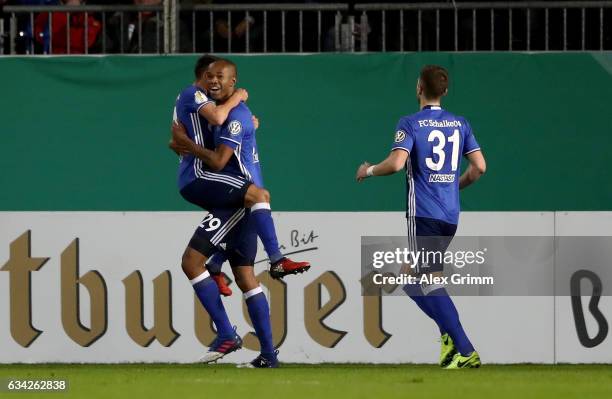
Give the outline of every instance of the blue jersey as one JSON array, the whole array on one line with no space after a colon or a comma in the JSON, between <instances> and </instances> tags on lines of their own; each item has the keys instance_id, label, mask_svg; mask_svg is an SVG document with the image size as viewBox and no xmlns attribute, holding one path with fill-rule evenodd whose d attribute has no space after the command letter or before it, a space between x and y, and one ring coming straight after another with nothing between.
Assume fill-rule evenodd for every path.
<instances>
[{"instance_id":1,"label":"blue jersey","mask_svg":"<svg viewBox=\"0 0 612 399\"><path fill-rule=\"evenodd\" d=\"M201 88L194 85L184 88L176 100L173 119L179 121L185 126L188 135L194 142L207 148L214 145L212 136L208 123L204 117L200 116L199 111L205 105L212 102ZM178 172L178 182L179 190L186 186L198 177L201 177L205 167L199 159L192 155L187 155L180 158L180 164Z\"/></svg>"},{"instance_id":2,"label":"blue jersey","mask_svg":"<svg viewBox=\"0 0 612 399\"><path fill-rule=\"evenodd\" d=\"M255 128L252 119L252 114L246 104L242 103L231 110L226 121L223 125L213 128L215 147L224 144L229 146L234 150L234 154L221 172L222 173L242 176L249 180L259 187L263 187L263 180L259 166L259 160L255 132Z\"/></svg>"},{"instance_id":3,"label":"blue jersey","mask_svg":"<svg viewBox=\"0 0 612 399\"><path fill-rule=\"evenodd\" d=\"M427 106L418 113L401 118L398 124L392 150L404 150L409 152L409 159L406 165L407 197L407 217L423 217L441 220L447 223L457 224L460 210L459 193L459 179L461 171L461 156L480 149L469 124L463 117L456 116L436 106Z\"/></svg>"}]
</instances>

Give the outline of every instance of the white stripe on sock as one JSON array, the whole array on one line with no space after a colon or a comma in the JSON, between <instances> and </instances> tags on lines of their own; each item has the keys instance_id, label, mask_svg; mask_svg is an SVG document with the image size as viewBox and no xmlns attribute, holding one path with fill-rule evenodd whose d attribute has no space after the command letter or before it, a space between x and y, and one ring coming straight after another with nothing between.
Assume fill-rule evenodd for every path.
<instances>
[{"instance_id":1,"label":"white stripe on sock","mask_svg":"<svg viewBox=\"0 0 612 399\"><path fill-rule=\"evenodd\" d=\"M194 285L207 278L211 275L210 274L208 270L205 270L203 273L191 280L190 281L191 284Z\"/></svg>"},{"instance_id":2,"label":"white stripe on sock","mask_svg":"<svg viewBox=\"0 0 612 399\"><path fill-rule=\"evenodd\" d=\"M250 208L251 212L258 211L256 210L264 209L271 210L270 204L268 203L256 203Z\"/></svg>"},{"instance_id":3,"label":"white stripe on sock","mask_svg":"<svg viewBox=\"0 0 612 399\"><path fill-rule=\"evenodd\" d=\"M428 295L432 292L438 289L443 288L446 286L443 284L432 284L430 285L422 286L422 290L424 294L424 295Z\"/></svg>"},{"instance_id":4,"label":"white stripe on sock","mask_svg":"<svg viewBox=\"0 0 612 399\"><path fill-rule=\"evenodd\" d=\"M263 290L260 285L257 287L244 293L243 295L245 300L259 293L262 293L263 291Z\"/></svg>"}]
</instances>

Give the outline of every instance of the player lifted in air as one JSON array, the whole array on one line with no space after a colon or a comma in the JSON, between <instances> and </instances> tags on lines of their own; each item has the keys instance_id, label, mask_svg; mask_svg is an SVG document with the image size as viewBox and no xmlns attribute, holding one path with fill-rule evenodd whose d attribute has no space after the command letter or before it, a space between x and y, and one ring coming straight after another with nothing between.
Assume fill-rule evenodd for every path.
<instances>
[{"instance_id":1,"label":"player lifted in air","mask_svg":"<svg viewBox=\"0 0 612 399\"><path fill-rule=\"evenodd\" d=\"M256 229L271 262L270 273L273 278L281 278L288 274L302 273L310 268L309 262L295 262L283 256L280 251L269 204L269 193L258 185L244 186L245 191L237 190L230 184L231 178L220 176L219 165L225 160L229 159L235 151L230 145L231 141L225 141L216 148L212 142L212 125L219 125L226 121L229 103L232 109L240 101L248 97L243 89L236 89L235 93L223 104L216 106L213 100L208 97L210 93L206 84L205 73L208 66L219 58L211 56L202 56L197 61L195 71L196 83L184 89L177 100L177 113L174 118L186 126L189 137L193 139L200 152L199 158L190 153L182 157L179 172L179 188L183 196L189 201L208 210L212 206L233 208L237 201L242 201L242 206L250 208L254 216ZM220 266L225 260L224 255L218 254L213 260L213 264L219 266L210 272L224 295L232 294L220 270ZM227 198L216 193L214 198L207 194L213 185L219 190L225 190L233 194ZM177 152L176 143L171 141L171 147ZM217 110L214 118L207 114ZM248 173L243 176L249 180ZM204 148L208 143L209 149Z\"/></svg>"},{"instance_id":2,"label":"player lifted in air","mask_svg":"<svg viewBox=\"0 0 612 399\"><path fill-rule=\"evenodd\" d=\"M183 197L189 201L207 210L211 207L219 207L234 208L238 202L242 206L251 210L257 232L268 255L271 265L270 272L273 278L281 278L289 274L304 272L310 268L309 262L295 262L284 256L280 251L270 207L270 195L268 191L255 185L247 184L241 185L240 189L231 184L232 180L236 183L235 176L225 177L220 171L222 167L233 155L236 150L230 145L231 141L226 140L217 147L212 147L211 125L218 125L228 122L218 115L227 117L227 103L216 106L213 100L208 95L214 96L219 87L207 87L206 72L207 68L217 57L203 56L197 61L195 70L196 82L182 91L177 100L174 119L180 122L186 127L189 139L182 143L191 146L192 151L181 158L179 170L179 189ZM227 101L233 106L248 96L243 89L237 89ZM209 107L215 111L222 109L224 113L216 112L217 117L211 119L206 112ZM242 173L242 179L248 183L250 179L248 173ZM239 161L241 168L245 166Z\"/></svg>"},{"instance_id":3,"label":"player lifted in air","mask_svg":"<svg viewBox=\"0 0 612 399\"><path fill-rule=\"evenodd\" d=\"M484 157L466 119L440 108L441 98L448 93L449 73L441 66L429 65L422 68L416 88L420 111L415 114L401 118L398 124L390 155L381 163L374 165L363 163L358 169L356 177L359 182L368 177L390 175L405 168L407 187L407 214L409 249L416 250L425 247L430 251L446 251L456 231L460 212L459 191L478 180L486 169ZM420 309L436 322L441 332L441 346L440 365L448 369L476 368L481 365L480 359L460 323L457 310L443 285L420 286L415 283L403 287L407 294L416 302ZM441 277L444 264L434 264L423 267L419 272ZM470 161L466 170L461 176L461 154Z\"/></svg>"},{"instance_id":4,"label":"player lifted in air","mask_svg":"<svg viewBox=\"0 0 612 399\"><path fill-rule=\"evenodd\" d=\"M242 343L231 324L220 299L217 286L204 266L207 259L221 249L229 260L238 286L243 291L251 319L261 345L261 354L249 365L255 367L276 367L278 363L272 341L268 303L255 277L253 267L256 250L257 228L259 209L266 210L269 217L269 193L251 183L253 179L251 172L257 153L252 115L245 104L241 103L231 111L226 122L219 127L206 128L204 132L196 115L191 115L194 141L190 140L185 131L176 131L174 148L187 157L192 157L196 179L183 187L181 193L185 199L206 209L209 213L196 230L183 256L182 264L184 272L191 281L198 297L213 320L217 329L218 337L202 360L206 362L214 361L240 348ZM222 104L230 99L235 90L236 66L228 60L218 60L210 65L205 75L206 82L205 86L213 99ZM180 121L185 107L177 100L177 116ZM203 162L216 172L211 172L202 167ZM280 261L293 263L285 258ZM244 209L245 205L252 209Z\"/></svg>"}]
</instances>

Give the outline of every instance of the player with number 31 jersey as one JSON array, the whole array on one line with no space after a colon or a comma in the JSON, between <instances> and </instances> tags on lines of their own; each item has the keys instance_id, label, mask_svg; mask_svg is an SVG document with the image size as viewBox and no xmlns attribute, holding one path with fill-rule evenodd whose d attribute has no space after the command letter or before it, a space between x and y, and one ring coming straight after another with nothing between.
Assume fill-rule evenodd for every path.
<instances>
[{"instance_id":1,"label":"player with number 31 jersey","mask_svg":"<svg viewBox=\"0 0 612 399\"><path fill-rule=\"evenodd\" d=\"M425 217L444 221L451 224L457 224L460 210L459 197L460 158L480 149L469 124L464 118L456 116L436 105L426 105L420 112L400 119L397 127L392 150L406 150L410 155L406 165L407 193L407 216Z\"/></svg>"},{"instance_id":2,"label":"player with number 31 jersey","mask_svg":"<svg viewBox=\"0 0 612 399\"><path fill-rule=\"evenodd\" d=\"M356 177L359 182L369 177L390 175L405 168L406 180L408 250L415 255L445 254L456 232L460 212L459 191L477 181L485 171L486 166L484 158L468 122L441 108L441 100L448 92L449 76L445 68L433 64L422 68L416 87L416 94L420 109L417 113L401 118L397 126L391 152L385 160L375 165L364 162L358 169ZM409 283L402 288L425 314L435 321L440 331L441 350L439 364L447 369L476 368L481 366L480 358L460 323L458 312L443 284L435 281L441 281L444 265L444 260L433 258L433 261L422 261L411 264L407 274L414 275L421 284ZM461 175L461 160L465 156L470 164Z\"/></svg>"}]
</instances>

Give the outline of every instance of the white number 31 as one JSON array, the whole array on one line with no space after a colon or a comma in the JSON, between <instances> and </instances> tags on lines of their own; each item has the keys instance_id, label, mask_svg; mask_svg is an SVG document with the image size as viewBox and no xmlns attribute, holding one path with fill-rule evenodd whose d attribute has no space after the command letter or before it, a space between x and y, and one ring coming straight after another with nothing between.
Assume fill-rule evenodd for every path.
<instances>
[{"instance_id":1,"label":"white number 31","mask_svg":"<svg viewBox=\"0 0 612 399\"><path fill-rule=\"evenodd\" d=\"M446 143L446 137L442 131L434 130L429 133L428 142L432 142L437 139L437 143L432 148L433 153L437 155L438 159L436 163L431 156L425 159L427 167L434 171L440 171L444 165L446 154L444 150ZM456 171L458 166L459 138L459 130L455 129L452 135L448 138L448 142L453 144L452 150L451 165L452 171Z\"/></svg>"}]
</instances>

